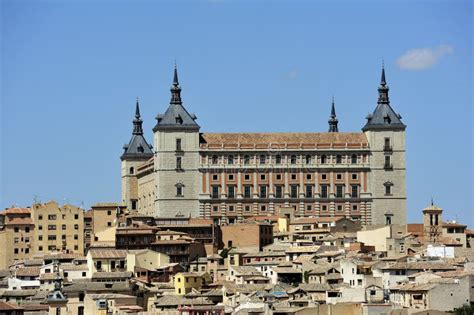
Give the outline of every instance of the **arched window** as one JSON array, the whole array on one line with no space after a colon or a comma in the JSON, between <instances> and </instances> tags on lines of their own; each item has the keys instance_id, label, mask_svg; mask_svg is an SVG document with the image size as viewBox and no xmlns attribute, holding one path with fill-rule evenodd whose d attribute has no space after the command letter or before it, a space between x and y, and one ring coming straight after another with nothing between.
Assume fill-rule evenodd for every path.
<instances>
[{"instance_id":1,"label":"arched window","mask_svg":"<svg viewBox=\"0 0 474 315\"><path fill-rule=\"evenodd\" d=\"M276 155L275 159L275 163L277 164L281 164L281 155Z\"/></svg>"},{"instance_id":2,"label":"arched window","mask_svg":"<svg viewBox=\"0 0 474 315\"><path fill-rule=\"evenodd\" d=\"M307 164L311 164L311 155L306 155L305 159L306 163Z\"/></svg>"},{"instance_id":3,"label":"arched window","mask_svg":"<svg viewBox=\"0 0 474 315\"><path fill-rule=\"evenodd\" d=\"M130 167L129 172L129 174L133 175L134 173L134 167Z\"/></svg>"},{"instance_id":4,"label":"arched window","mask_svg":"<svg viewBox=\"0 0 474 315\"><path fill-rule=\"evenodd\" d=\"M264 155L260 155L260 164L265 164L266 162L266 156Z\"/></svg>"},{"instance_id":5,"label":"arched window","mask_svg":"<svg viewBox=\"0 0 474 315\"><path fill-rule=\"evenodd\" d=\"M292 164L296 164L297 163L297 159L296 155L291 155L290 159L290 163Z\"/></svg>"},{"instance_id":6,"label":"arched window","mask_svg":"<svg viewBox=\"0 0 474 315\"><path fill-rule=\"evenodd\" d=\"M342 162L342 157L339 153L337 156L336 154L336 164L341 164Z\"/></svg>"},{"instance_id":7,"label":"arched window","mask_svg":"<svg viewBox=\"0 0 474 315\"><path fill-rule=\"evenodd\" d=\"M357 164L357 155L355 154L354 153L351 157L351 164Z\"/></svg>"},{"instance_id":8,"label":"arched window","mask_svg":"<svg viewBox=\"0 0 474 315\"><path fill-rule=\"evenodd\" d=\"M217 155L213 155L212 158L212 164L217 164L218 162L218 156Z\"/></svg>"},{"instance_id":9,"label":"arched window","mask_svg":"<svg viewBox=\"0 0 474 315\"><path fill-rule=\"evenodd\" d=\"M233 155L229 155L228 158L228 164L234 164L234 156Z\"/></svg>"},{"instance_id":10,"label":"arched window","mask_svg":"<svg viewBox=\"0 0 474 315\"><path fill-rule=\"evenodd\" d=\"M327 162L327 156L326 155L322 155L321 158L321 164L326 164Z\"/></svg>"},{"instance_id":11,"label":"arched window","mask_svg":"<svg viewBox=\"0 0 474 315\"><path fill-rule=\"evenodd\" d=\"M246 165L250 164L250 156L248 155L244 155L244 164Z\"/></svg>"}]
</instances>

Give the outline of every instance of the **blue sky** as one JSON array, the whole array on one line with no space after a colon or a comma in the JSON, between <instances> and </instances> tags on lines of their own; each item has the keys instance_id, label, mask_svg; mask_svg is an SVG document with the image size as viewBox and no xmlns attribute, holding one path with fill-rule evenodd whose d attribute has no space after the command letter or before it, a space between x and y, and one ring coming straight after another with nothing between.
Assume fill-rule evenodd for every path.
<instances>
[{"instance_id":1,"label":"blue sky","mask_svg":"<svg viewBox=\"0 0 474 315\"><path fill-rule=\"evenodd\" d=\"M53 199L88 206L96 202L120 201L120 155L131 134L135 98L139 96L147 139L151 141L155 115L167 108L174 60L177 59L184 102L189 111L196 113L203 132L272 131L292 131L313 132L326 131L331 98L334 94L341 131L359 131L364 124L366 115L375 108L381 64L384 58L392 105L407 125L407 170L408 216L411 221L421 221L421 210L432 199L445 210L445 218L463 220L473 227L473 193L472 4L468 1L346 1L241 1L222 0L182 2L148 1L4 1L1 5L1 207L30 205L35 197L42 201Z\"/></svg>"}]
</instances>

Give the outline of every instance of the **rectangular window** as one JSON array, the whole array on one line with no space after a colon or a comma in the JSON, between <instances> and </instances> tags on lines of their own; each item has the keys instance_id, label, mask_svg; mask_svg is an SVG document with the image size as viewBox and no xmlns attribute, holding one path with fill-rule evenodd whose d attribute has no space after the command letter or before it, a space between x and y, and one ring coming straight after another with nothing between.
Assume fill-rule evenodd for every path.
<instances>
[{"instance_id":1,"label":"rectangular window","mask_svg":"<svg viewBox=\"0 0 474 315\"><path fill-rule=\"evenodd\" d=\"M266 180L266 175L265 174L261 174L260 176L261 180Z\"/></svg>"},{"instance_id":2,"label":"rectangular window","mask_svg":"<svg viewBox=\"0 0 474 315\"><path fill-rule=\"evenodd\" d=\"M342 180L343 177L342 174L338 173L336 176L337 181L338 180Z\"/></svg>"},{"instance_id":3,"label":"rectangular window","mask_svg":"<svg viewBox=\"0 0 474 315\"><path fill-rule=\"evenodd\" d=\"M50 215L48 215L48 220L56 220L57 218L58 217L54 214Z\"/></svg>"},{"instance_id":4,"label":"rectangular window","mask_svg":"<svg viewBox=\"0 0 474 315\"><path fill-rule=\"evenodd\" d=\"M48 230L56 230L56 225L48 225Z\"/></svg>"},{"instance_id":5,"label":"rectangular window","mask_svg":"<svg viewBox=\"0 0 474 315\"><path fill-rule=\"evenodd\" d=\"M358 174L357 173L353 173L352 176L352 180L357 180L358 178Z\"/></svg>"},{"instance_id":6,"label":"rectangular window","mask_svg":"<svg viewBox=\"0 0 474 315\"><path fill-rule=\"evenodd\" d=\"M226 197L231 198L235 198L235 186L228 186L228 196Z\"/></svg>"},{"instance_id":7,"label":"rectangular window","mask_svg":"<svg viewBox=\"0 0 474 315\"><path fill-rule=\"evenodd\" d=\"M219 207L217 206L213 206L213 212L218 212L219 211Z\"/></svg>"},{"instance_id":8,"label":"rectangular window","mask_svg":"<svg viewBox=\"0 0 474 315\"><path fill-rule=\"evenodd\" d=\"M66 224L63 224L62 226L62 230L66 230Z\"/></svg>"},{"instance_id":9,"label":"rectangular window","mask_svg":"<svg viewBox=\"0 0 474 315\"><path fill-rule=\"evenodd\" d=\"M176 151L180 151L182 150L182 146L181 143L182 145L182 140L179 138L177 138L176 141Z\"/></svg>"},{"instance_id":10,"label":"rectangular window","mask_svg":"<svg viewBox=\"0 0 474 315\"><path fill-rule=\"evenodd\" d=\"M43 236L41 235L38 236L38 241L42 241L43 240Z\"/></svg>"},{"instance_id":11,"label":"rectangular window","mask_svg":"<svg viewBox=\"0 0 474 315\"><path fill-rule=\"evenodd\" d=\"M176 195L180 197L183 196L183 187L182 185L178 185L177 187L176 185Z\"/></svg>"},{"instance_id":12,"label":"rectangular window","mask_svg":"<svg viewBox=\"0 0 474 315\"><path fill-rule=\"evenodd\" d=\"M176 157L176 169L181 170L182 168L182 157Z\"/></svg>"},{"instance_id":13,"label":"rectangular window","mask_svg":"<svg viewBox=\"0 0 474 315\"><path fill-rule=\"evenodd\" d=\"M229 174L228 177L229 180L232 181L234 180L234 175L233 174Z\"/></svg>"},{"instance_id":14,"label":"rectangular window","mask_svg":"<svg viewBox=\"0 0 474 315\"><path fill-rule=\"evenodd\" d=\"M245 209L246 212L250 212L251 208L249 205L246 205L244 209Z\"/></svg>"},{"instance_id":15,"label":"rectangular window","mask_svg":"<svg viewBox=\"0 0 474 315\"><path fill-rule=\"evenodd\" d=\"M277 164L281 164L281 155L277 155L275 158L275 163Z\"/></svg>"},{"instance_id":16,"label":"rectangular window","mask_svg":"<svg viewBox=\"0 0 474 315\"><path fill-rule=\"evenodd\" d=\"M336 185L336 198L343 198L344 194L344 186L342 185Z\"/></svg>"},{"instance_id":17,"label":"rectangular window","mask_svg":"<svg viewBox=\"0 0 474 315\"><path fill-rule=\"evenodd\" d=\"M78 220L79 219L79 215L77 214L75 214L74 217L75 220Z\"/></svg>"},{"instance_id":18,"label":"rectangular window","mask_svg":"<svg viewBox=\"0 0 474 315\"><path fill-rule=\"evenodd\" d=\"M291 185L290 188L290 197L293 198L298 198L298 185Z\"/></svg>"},{"instance_id":19,"label":"rectangular window","mask_svg":"<svg viewBox=\"0 0 474 315\"><path fill-rule=\"evenodd\" d=\"M275 186L275 198L282 198L283 196L283 192L282 194L283 188L283 187L279 185Z\"/></svg>"},{"instance_id":20,"label":"rectangular window","mask_svg":"<svg viewBox=\"0 0 474 315\"><path fill-rule=\"evenodd\" d=\"M358 211L358 206L356 205L352 205L352 211Z\"/></svg>"},{"instance_id":21,"label":"rectangular window","mask_svg":"<svg viewBox=\"0 0 474 315\"><path fill-rule=\"evenodd\" d=\"M321 198L328 198L328 185L321 185Z\"/></svg>"},{"instance_id":22,"label":"rectangular window","mask_svg":"<svg viewBox=\"0 0 474 315\"><path fill-rule=\"evenodd\" d=\"M305 197L308 198L312 198L313 196L313 186L311 185L306 185L306 192Z\"/></svg>"},{"instance_id":23,"label":"rectangular window","mask_svg":"<svg viewBox=\"0 0 474 315\"><path fill-rule=\"evenodd\" d=\"M321 174L321 179L323 180L327 180L327 174Z\"/></svg>"},{"instance_id":24,"label":"rectangular window","mask_svg":"<svg viewBox=\"0 0 474 315\"><path fill-rule=\"evenodd\" d=\"M390 150L391 148L390 142L390 138L386 137L385 139L384 137L384 150Z\"/></svg>"},{"instance_id":25,"label":"rectangular window","mask_svg":"<svg viewBox=\"0 0 474 315\"><path fill-rule=\"evenodd\" d=\"M245 174L244 176L244 180L247 181L251 180L250 179L250 175L249 174Z\"/></svg>"},{"instance_id":26,"label":"rectangular window","mask_svg":"<svg viewBox=\"0 0 474 315\"><path fill-rule=\"evenodd\" d=\"M38 217L38 220L42 220L43 218L42 214L41 216L40 214Z\"/></svg>"},{"instance_id":27,"label":"rectangular window","mask_svg":"<svg viewBox=\"0 0 474 315\"><path fill-rule=\"evenodd\" d=\"M79 225L77 224L75 224L74 227L75 230L78 230L79 229Z\"/></svg>"},{"instance_id":28,"label":"rectangular window","mask_svg":"<svg viewBox=\"0 0 474 315\"><path fill-rule=\"evenodd\" d=\"M244 187L244 198L251 198L251 186L247 185L245 186Z\"/></svg>"},{"instance_id":29,"label":"rectangular window","mask_svg":"<svg viewBox=\"0 0 474 315\"><path fill-rule=\"evenodd\" d=\"M385 195L391 195L392 193L392 189L391 185L386 185L385 188Z\"/></svg>"},{"instance_id":30,"label":"rectangular window","mask_svg":"<svg viewBox=\"0 0 474 315\"><path fill-rule=\"evenodd\" d=\"M266 211L266 206L265 205L261 205L260 210L261 211L263 212Z\"/></svg>"},{"instance_id":31,"label":"rectangular window","mask_svg":"<svg viewBox=\"0 0 474 315\"><path fill-rule=\"evenodd\" d=\"M311 180L312 179L312 175L310 174L306 174L306 178L307 180Z\"/></svg>"},{"instance_id":32,"label":"rectangular window","mask_svg":"<svg viewBox=\"0 0 474 315\"><path fill-rule=\"evenodd\" d=\"M219 186L212 186L212 193L211 197L214 198L219 198Z\"/></svg>"},{"instance_id":33,"label":"rectangular window","mask_svg":"<svg viewBox=\"0 0 474 315\"><path fill-rule=\"evenodd\" d=\"M263 185L261 186L260 187L260 196L258 197L263 198L267 198L267 187Z\"/></svg>"},{"instance_id":34,"label":"rectangular window","mask_svg":"<svg viewBox=\"0 0 474 315\"><path fill-rule=\"evenodd\" d=\"M132 210L136 210L137 208L137 200L131 200L131 202Z\"/></svg>"},{"instance_id":35,"label":"rectangular window","mask_svg":"<svg viewBox=\"0 0 474 315\"><path fill-rule=\"evenodd\" d=\"M342 211L343 210L343 206L341 205L337 205L337 211Z\"/></svg>"},{"instance_id":36,"label":"rectangular window","mask_svg":"<svg viewBox=\"0 0 474 315\"><path fill-rule=\"evenodd\" d=\"M266 162L266 156L264 155L260 155L260 164L265 164Z\"/></svg>"},{"instance_id":37,"label":"rectangular window","mask_svg":"<svg viewBox=\"0 0 474 315\"><path fill-rule=\"evenodd\" d=\"M228 158L228 164L230 164L230 165L234 164L234 156L233 155L229 155Z\"/></svg>"},{"instance_id":38,"label":"rectangular window","mask_svg":"<svg viewBox=\"0 0 474 315\"><path fill-rule=\"evenodd\" d=\"M359 189L357 188L360 188L356 185L352 185L351 188L351 197L354 198L358 198L359 196Z\"/></svg>"},{"instance_id":39,"label":"rectangular window","mask_svg":"<svg viewBox=\"0 0 474 315\"><path fill-rule=\"evenodd\" d=\"M56 240L56 235L48 235L48 241L51 241Z\"/></svg>"},{"instance_id":40,"label":"rectangular window","mask_svg":"<svg viewBox=\"0 0 474 315\"><path fill-rule=\"evenodd\" d=\"M392 167L391 162L391 156L387 155L385 156L385 160L384 167L386 168L390 168Z\"/></svg>"},{"instance_id":41,"label":"rectangular window","mask_svg":"<svg viewBox=\"0 0 474 315\"><path fill-rule=\"evenodd\" d=\"M229 213L230 212L234 212L235 210L235 209L234 205L229 205L228 208Z\"/></svg>"}]
</instances>

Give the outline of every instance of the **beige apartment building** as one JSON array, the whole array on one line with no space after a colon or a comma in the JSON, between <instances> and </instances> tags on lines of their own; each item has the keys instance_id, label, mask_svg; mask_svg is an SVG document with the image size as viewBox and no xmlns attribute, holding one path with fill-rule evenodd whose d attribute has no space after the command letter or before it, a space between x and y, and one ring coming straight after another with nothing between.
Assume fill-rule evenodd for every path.
<instances>
[{"instance_id":1,"label":"beige apartment building","mask_svg":"<svg viewBox=\"0 0 474 315\"><path fill-rule=\"evenodd\" d=\"M182 101L177 72L175 68L170 103L165 112L156 116L157 121L153 131L153 145L149 144L144 136L138 101L136 105L132 136L121 157L122 201L130 210L157 217L167 217L179 215L212 219L214 223L234 223L250 217L265 215L278 215L282 209L293 208L296 216L331 217L346 217L364 224L406 224L405 153L405 125L390 104L388 87L383 68L379 87L376 107L360 132L339 132L334 102L332 103L327 132L295 133L201 133L196 116L186 110Z\"/></svg>"},{"instance_id":2,"label":"beige apartment building","mask_svg":"<svg viewBox=\"0 0 474 315\"><path fill-rule=\"evenodd\" d=\"M34 235L34 248L33 252L39 254L43 254L57 251L79 253L84 254L84 210L80 208L70 205L65 205L61 207L53 200L43 204L38 203L33 205L31 209L31 216L35 224Z\"/></svg>"},{"instance_id":3,"label":"beige apartment building","mask_svg":"<svg viewBox=\"0 0 474 315\"><path fill-rule=\"evenodd\" d=\"M6 269L16 261L26 259L32 254L34 240L33 238L34 224L31 218L31 209L27 208L10 208L0 213L0 246L1 250L0 261L0 269Z\"/></svg>"}]
</instances>

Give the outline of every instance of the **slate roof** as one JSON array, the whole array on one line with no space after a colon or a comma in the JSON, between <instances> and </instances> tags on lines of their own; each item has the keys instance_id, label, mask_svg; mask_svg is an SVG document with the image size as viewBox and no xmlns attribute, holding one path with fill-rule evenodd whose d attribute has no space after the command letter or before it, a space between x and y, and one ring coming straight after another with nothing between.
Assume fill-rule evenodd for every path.
<instances>
[{"instance_id":1,"label":"slate roof","mask_svg":"<svg viewBox=\"0 0 474 315\"><path fill-rule=\"evenodd\" d=\"M367 121L366 125L362 129L363 131L374 130L405 130L406 126L402 123L400 115L396 113L390 105L388 94L389 89L386 83L385 76L385 71L382 67L382 72L380 85L378 89L379 95L377 106L373 113L367 116Z\"/></svg>"},{"instance_id":2,"label":"slate roof","mask_svg":"<svg viewBox=\"0 0 474 315\"><path fill-rule=\"evenodd\" d=\"M146 140L143 135L142 125L142 121L140 117L139 105L137 99L136 108L135 119L133 120L134 128L131 139L128 144L124 145L124 152L121 157L121 160L132 159L147 160L153 156L152 147Z\"/></svg>"},{"instance_id":3,"label":"slate roof","mask_svg":"<svg viewBox=\"0 0 474 315\"><path fill-rule=\"evenodd\" d=\"M177 68L175 67L174 71L174 75L173 84L171 88L171 99L170 104L168 108L164 114L160 114L156 116L157 123L153 129L154 132L161 130L178 130L199 131L200 127L196 122L197 117L193 114L190 114L185 108L182 103L181 96L181 88L179 84L178 77Z\"/></svg>"}]
</instances>

